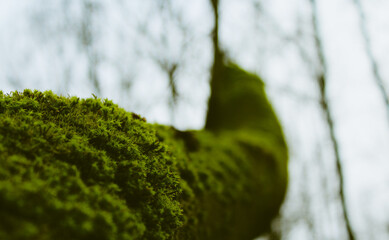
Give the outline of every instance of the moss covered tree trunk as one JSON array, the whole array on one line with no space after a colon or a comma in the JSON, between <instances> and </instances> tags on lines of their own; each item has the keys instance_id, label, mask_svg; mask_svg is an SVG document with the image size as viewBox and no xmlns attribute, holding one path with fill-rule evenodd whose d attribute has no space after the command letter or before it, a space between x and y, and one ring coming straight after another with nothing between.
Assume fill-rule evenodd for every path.
<instances>
[{"instance_id":1,"label":"moss covered tree trunk","mask_svg":"<svg viewBox=\"0 0 389 240\"><path fill-rule=\"evenodd\" d=\"M69 98L58 96L52 93L26 90L9 94L0 93L0 239L206 239L251 239L269 230L271 220L277 214L285 194L287 182L287 149L280 125L266 97L262 83L258 77L242 70L234 64L221 64L219 75L224 84L212 85L212 92L206 130L182 132L167 126L149 124L140 116L125 111L108 100Z\"/></svg>"}]
</instances>

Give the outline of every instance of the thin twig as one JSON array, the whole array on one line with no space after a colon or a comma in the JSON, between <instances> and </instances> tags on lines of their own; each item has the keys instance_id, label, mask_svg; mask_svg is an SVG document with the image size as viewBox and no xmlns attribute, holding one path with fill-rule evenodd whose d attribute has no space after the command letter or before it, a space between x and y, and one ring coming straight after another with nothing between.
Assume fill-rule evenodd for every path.
<instances>
[{"instance_id":1,"label":"thin twig","mask_svg":"<svg viewBox=\"0 0 389 240\"><path fill-rule=\"evenodd\" d=\"M326 59L324 55L324 50L319 32L318 16L316 0L309 0L311 5L312 11L312 28L313 26L315 44L316 52L319 62L320 67L318 73L316 74L316 78L319 89L320 95L320 104L323 112L325 116L329 131L331 141L334 152L336 163L337 174L339 179L339 192L345 225L348 237L349 240L355 240L355 237L349 218L345 196L344 188L344 178L338 140L336 136L334 122L328 99L326 92L327 78L326 80L327 72L327 64Z\"/></svg>"},{"instance_id":2,"label":"thin twig","mask_svg":"<svg viewBox=\"0 0 389 240\"><path fill-rule=\"evenodd\" d=\"M359 16L359 21L361 33L363 38L366 52L368 59L370 62L371 68L377 85L381 93L383 99L386 105L387 116L389 121L389 97L387 89L386 89L382 75L380 73L378 63L375 57L374 56L371 42L367 27L366 21L366 17L361 4L360 0L353 0L353 1L356 6Z\"/></svg>"}]
</instances>

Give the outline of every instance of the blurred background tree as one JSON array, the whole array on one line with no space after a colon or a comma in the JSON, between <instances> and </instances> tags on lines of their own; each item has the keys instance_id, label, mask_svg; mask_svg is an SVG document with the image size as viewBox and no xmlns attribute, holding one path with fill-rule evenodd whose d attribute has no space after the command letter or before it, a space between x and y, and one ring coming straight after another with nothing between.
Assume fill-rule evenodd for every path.
<instances>
[{"instance_id":1,"label":"blurred background tree","mask_svg":"<svg viewBox=\"0 0 389 240\"><path fill-rule=\"evenodd\" d=\"M209 81L217 54L221 51L246 69L257 73L262 76L285 128L291 151L289 192L280 217L274 224L274 230L267 239L389 239L389 163L388 92L389 70L383 67L389 60L389 15L389 2L381 0L289 0L241 0L201 0L189 2L182 0L118 0L112 1L90 0L22 1L0 1L0 88L5 92L27 88L44 90L51 89L60 94L90 97L91 93L112 99L128 110L140 113L150 121L173 125L180 129L204 127L207 102L209 95Z\"/></svg>"}]
</instances>

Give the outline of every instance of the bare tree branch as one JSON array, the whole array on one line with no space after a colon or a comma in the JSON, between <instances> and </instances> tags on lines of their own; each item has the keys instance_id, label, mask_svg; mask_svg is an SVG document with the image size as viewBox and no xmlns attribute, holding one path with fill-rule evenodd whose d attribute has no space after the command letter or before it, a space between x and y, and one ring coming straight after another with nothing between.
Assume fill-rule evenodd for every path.
<instances>
[{"instance_id":1,"label":"bare tree branch","mask_svg":"<svg viewBox=\"0 0 389 240\"><path fill-rule=\"evenodd\" d=\"M160 19L161 18L163 30L159 33L152 32L149 27L150 21L141 22L138 26L138 33L144 37L144 40L148 42L153 47L157 46L162 51L158 52L153 50L145 54L145 58L150 58L163 72L167 78L170 92L169 102L171 113L171 121L174 122L174 110L180 98L179 90L177 84L178 80L177 76L179 71L184 67L187 55L185 55L190 47L194 37L188 25L185 21L182 13L173 7L171 0L159 1L153 13L157 15ZM175 43L174 47L180 51L173 51L180 53L171 55L172 41L172 27L179 32L181 37L178 43Z\"/></svg>"},{"instance_id":2,"label":"bare tree branch","mask_svg":"<svg viewBox=\"0 0 389 240\"><path fill-rule=\"evenodd\" d=\"M101 96L101 89L100 82L98 74L98 66L100 63L100 59L96 51L93 47L94 41L94 34L92 29L93 19L93 15L98 7L98 3L92 2L86 0L83 3L82 11L83 9L83 19L81 23L79 34L81 44L85 50L86 55L88 60L88 77L92 84L96 92L96 95Z\"/></svg>"},{"instance_id":3,"label":"bare tree branch","mask_svg":"<svg viewBox=\"0 0 389 240\"><path fill-rule=\"evenodd\" d=\"M344 188L344 178L342 166L342 160L340 155L339 146L338 140L336 136L334 122L331 110L329 104L329 100L327 96L327 92L326 88L327 84L327 68L328 68L325 56L324 55L324 47L323 47L319 31L317 4L316 0L309 0L311 6L312 12L312 25L314 33L315 46L317 57L319 61L319 69L316 75L316 79L319 90L320 98L320 104L326 120L328 127L336 162L336 166L339 183L339 195L341 203L346 230L349 240L355 240L355 236L349 218L345 196Z\"/></svg>"},{"instance_id":4,"label":"bare tree branch","mask_svg":"<svg viewBox=\"0 0 389 240\"><path fill-rule=\"evenodd\" d=\"M381 93L381 94L386 106L387 116L389 121L389 97L388 92L385 86L383 78L379 70L378 62L374 56L374 55L370 38L368 31L366 20L366 17L360 0L353 0L354 3L357 9L359 16L359 23L361 32L364 42L365 49L368 59L369 60L374 77L376 83Z\"/></svg>"},{"instance_id":5,"label":"bare tree branch","mask_svg":"<svg viewBox=\"0 0 389 240\"><path fill-rule=\"evenodd\" d=\"M213 43L214 51L215 63L216 61L216 60L221 53L219 43L219 6L220 0L210 0L212 6L214 17L214 28L212 34Z\"/></svg>"}]
</instances>

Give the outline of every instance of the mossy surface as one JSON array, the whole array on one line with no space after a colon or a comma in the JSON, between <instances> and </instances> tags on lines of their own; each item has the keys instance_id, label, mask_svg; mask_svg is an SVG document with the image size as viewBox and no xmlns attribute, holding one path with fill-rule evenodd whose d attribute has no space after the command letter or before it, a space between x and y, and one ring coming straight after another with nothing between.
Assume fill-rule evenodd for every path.
<instances>
[{"instance_id":1,"label":"mossy surface","mask_svg":"<svg viewBox=\"0 0 389 240\"><path fill-rule=\"evenodd\" d=\"M0 93L0 239L201 239L250 239L267 230L271 220L277 213L284 196L287 180L287 152L280 126L264 94L263 87L257 78L232 65L227 68L235 74L232 78L245 78L256 82L258 87L249 99L261 98L253 105L255 109L260 105L261 109L252 113L262 115L253 117L243 115L250 112L250 108L222 116L220 126L206 130L182 132L170 127L146 123L144 119L135 114L124 111L110 101L93 98L61 97L52 93L26 90L9 94ZM237 90L220 98L226 111L229 104L235 111L239 111L234 104L242 93ZM239 119L234 114L242 114L244 124L234 128Z\"/></svg>"},{"instance_id":2,"label":"mossy surface","mask_svg":"<svg viewBox=\"0 0 389 240\"><path fill-rule=\"evenodd\" d=\"M0 102L0 220L0 239L165 239L173 231L182 225L182 214L179 203L176 199L181 192L179 176L171 170L172 162L163 145L157 139L153 127L137 116L126 112L111 102L97 99L85 99L59 97L49 92L42 93L37 91L33 92L27 90L22 93L15 92L10 95L1 95Z\"/></svg>"}]
</instances>

